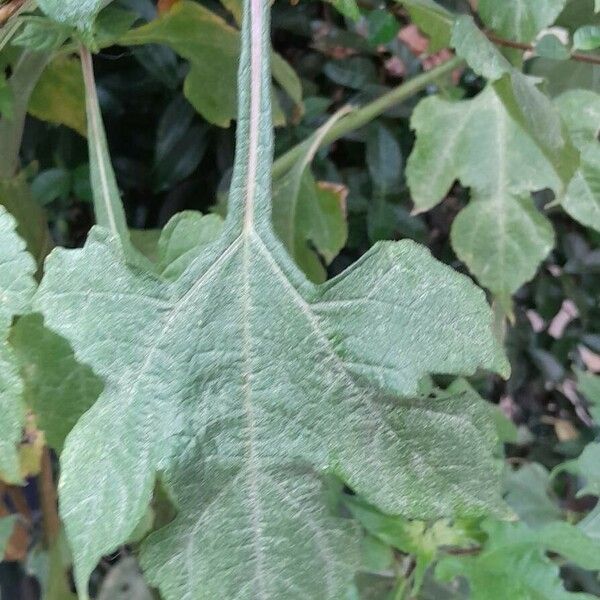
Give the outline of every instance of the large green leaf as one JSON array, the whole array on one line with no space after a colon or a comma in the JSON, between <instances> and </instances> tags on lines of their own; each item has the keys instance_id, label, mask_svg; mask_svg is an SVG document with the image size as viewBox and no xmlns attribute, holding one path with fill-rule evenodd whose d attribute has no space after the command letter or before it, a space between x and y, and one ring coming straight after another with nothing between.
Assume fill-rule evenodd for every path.
<instances>
[{"instance_id":1,"label":"large green leaf","mask_svg":"<svg viewBox=\"0 0 600 600\"><path fill-rule=\"evenodd\" d=\"M0 421L0 478L11 483L20 481L21 477L19 465L18 446L21 439L24 419L24 410L22 402L22 384L14 356L7 340L14 316L29 312L31 298L35 290L36 284L34 278L36 267L35 260L25 251L25 243L15 232L16 224L12 216L8 214L4 208L0 208L0 413L2 417Z\"/></svg>"},{"instance_id":2,"label":"large green leaf","mask_svg":"<svg viewBox=\"0 0 600 600\"><path fill-rule=\"evenodd\" d=\"M121 242L107 229L95 227L82 250L53 250L35 303L49 327L69 339L79 360L90 365L106 384L101 396L70 433L61 458L61 511L74 555L78 592L85 599L88 577L102 555L126 541L148 507L158 470L178 510L176 519L144 541L141 558L149 582L168 600L215 598L246 600L307 598L337 600L343 596L355 568L355 529L348 520L329 515L320 474L331 471L382 511L421 518L505 510L498 493L498 474L491 457L496 442L488 413L464 410L460 394L453 398L415 398L420 378L428 372L473 373L479 366L507 374L508 367L491 327L492 316L483 294L470 280L433 259L428 250L408 241L377 245L344 274L319 287L307 281L273 233L270 216L272 143L269 13L268 1L246 0L239 81L238 145L227 218L222 235L211 245L199 248L177 280L169 280L130 263Z\"/></svg>"},{"instance_id":3,"label":"large green leaf","mask_svg":"<svg viewBox=\"0 0 600 600\"><path fill-rule=\"evenodd\" d=\"M521 42L531 42L541 30L553 24L566 5L567 0L501 0L480 0L478 8L479 15L486 25L505 37Z\"/></svg>"},{"instance_id":4,"label":"large green leaf","mask_svg":"<svg viewBox=\"0 0 600 600\"><path fill-rule=\"evenodd\" d=\"M456 252L482 284L506 301L522 284L533 277L540 263L552 248L554 237L550 222L536 209L530 197L531 192L547 188L558 190L561 186L560 177L536 144L509 112L493 86L489 86L473 100L450 102L437 97L428 98L421 102L413 113L411 124L417 133L417 142L407 164L407 178L416 208L421 211L428 210L444 199L456 179L471 189L472 199L469 205L459 213L452 226L452 243Z\"/></svg>"},{"instance_id":5,"label":"large green leaf","mask_svg":"<svg viewBox=\"0 0 600 600\"><path fill-rule=\"evenodd\" d=\"M522 523L506 523L487 521L484 528L489 537L480 555L469 557L449 557L442 560L435 571L438 578L448 580L460 575L467 578L470 584L472 600L504 600L511 598L526 600L591 600L593 596L582 593L572 593L565 590L559 574L559 566L546 555L548 551L558 554L586 569L595 570L600 568L600 547L574 526L563 522L552 523L540 529L530 529Z\"/></svg>"},{"instance_id":6,"label":"large green leaf","mask_svg":"<svg viewBox=\"0 0 600 600\"><path fill-rule=\"evenodd\" d=\"M600 232L600 144L598 137L600 130L600 95L592 91L580 90L573 90L563 94L556 99L556 103L575 143L581 151L581 166L570 183L561 204L567 213L581 223Z\"/></svg>"},{"instance_id":7,"label":"large green leaf","mask_svg":"<svg viewBox=\"0 0 600 600\"><path fill-rule=\"evenodd\" d=\"M182 0L164 15L150 23L131 31L119 41L126 45L139 45L151 43L166 44L190 62L190 70L184 83L184 93L196 110L210 122L222 127L228 127L235 117L237 108L236 73L240 49L240 35L238 30L228 25L224 19L197 3L186 0ZM301 87L297 77L289 65L280 57L275 54L273 73L276 79L297 104L301 103ZM274 118L276 123L282 124L285 120L277 103Z\"/></svg>"}]
</instances>

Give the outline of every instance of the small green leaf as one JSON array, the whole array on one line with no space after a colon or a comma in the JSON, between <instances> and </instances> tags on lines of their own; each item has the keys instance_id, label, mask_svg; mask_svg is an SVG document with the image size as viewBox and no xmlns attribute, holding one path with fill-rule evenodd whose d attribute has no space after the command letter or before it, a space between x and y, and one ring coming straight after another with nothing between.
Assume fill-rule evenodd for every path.
<instances>
[{"instance_id":1,"label":"small green leaf","mask_svg":"<svg viewBox=\"0 0 600 600\"><path fill-rule=\"evenodd\" d=\"M68 37L70 33L70 28L59 23L55 23L49 19L44 17L28 17L24 27L12 40L12 44L35 51L53 51L58 49Z\"/></svg>"},{"instance_id":2,"label":"small green leaf","mask_svg":"<svg viewBox=\"0 0 600 600\"><path fill-rule=\"evenodd\" d=\"M397 194L400 190L402 182L403 158L398 140L386 126L377 122L368 129L366 148L366 161L374 190L375 195L385 196Z\"/></svg>"},{"instance_id":3,"label":"small green leaf","mask_svg":"<svg viewBox=\"0 0 600 600\"><path fill-rule=\"evenodd\" d=\"M72 181L70 172L65 169L58 168L54 168L43 171L36 176L31 185L31 192L34 200L43 206L52 202L58 199L66 199L70 193Z\"/></svg>"},{"instance_id":4,"label":"small green leaf","mask_svg":"<svg viewBox=\"0 0 600 600\"><path fill-rule=\"evenodd\" d=\"M28 252L33 256L37 263L39 273L47 255L53 247L53 243L48 226L46 212L31 198L31 192L24 173L10 179L0 179L0 203L13 217L17 223L17 234L26 242Z\"/></svg>"},{"instance_id":5,"label":"small green leaf","mask_svg":"<svg viewBox=\"0 0 600 600\"><path fill-rule=\"evenodd\" d=\"M565 7L567 0L501 0L480 0L478 8L479 15L486 25L502 36L520 42L531 42L539 32L553 24Z\"/></svg>"},{"instance_id":6,"label":"small green leaf","mask_svg":"<svg viewBox=\"0 0 600 600\"><path fill-rule=\"evenodd\" d=\"M588 409L597 424L600 424L600 375L595 375L584 371L576 370L578 389L585 397L589 404Z\"/></svg>"},{"instance_id":7,"label":"small green leaf","mask_svg":"<svg viewBox=\"0 0 600 600\"><path fill-rule=\"evenodd\" d=\"M391 13L384 9L376 9L369 12L367 16L368 37L369 43L375 46L382 44L386 44L392 41L396 36L400 28L400 24Z\"/></svg>"},{"instance_id":8,"label":"small green leaf","mask_svg":"<svg viewBox=\"0 0 600 600\"><path fill-rule=\"evenodd\" d=\"M331 4L343 15L356 22L360 17L360 11L356 0L326 0Z\"/></svg>"},{"instance_id":9,"label":"small green leaf","mask_svg":"<svg viewBox=\"0 0 600 600\"><path fill-rule=\"evenodd\" d=\"M214 215L206 215L193 211L184 211L175 215L167 224L162 231L158 243L158 264L160 272L167 278L175 279L184 272L191 262L198 254L199 250L209 245L217 239L222 232L223 224L221 217Z\"/></svg>"},{"instance_id":10,"label":"small green leaf","mask_svg":"<svg viewBox=\"0 0 600 600\"><path fill-rule=\"evenodd\" d=\"M320 187L314 179L309 166L324 137L337 120L349 111L342 109L331 118L305 142L305 150L289 171L273 182L273 224L276 232L295 261L311 280L317 282L325 282L326 274L323 263L329 264L344 246L347 238L347 228L345 216L345 198L342 198L331 189Z\"/></svg>"},{"instance_id":11,"label":"small green leaf","mask_svg":"<svg viewBox=\"0 0 600 600\"><path fill-rule=\"evenodd\" d=\"M560 60L560 61L569 59L570 55L568 48L560 41L558 37L552 34L547 34L535 43L535 51L537 56L554 60Z\"/></svg>"},{"instance_id":12,"label":"small green leaf","mask_svg":"<svg viewBox=\"0 0 600 600\"><path fill-rule=\"evenodd\" d=\"M516 470L508 470L505 478L506 500L515 511L521 520L531 527L536 528L561 519L563 515L556 502L550 498L549 493L551 482L549 473L546 468L537 463L529 463Z\"/></svg>"},{"instance_id":13,"label":"small green leaf","mask_svg":"<svg viewBox=\"0 0 600 600\"><path fill-rule=\"evenodd\" d=\"M223 19L199 4L188 0L181 0L163 15L150 23L132 30L121 38L119 44L136 46L151 43L166 44L181 56L190 61L190 70L185 80L184 91L186 97L198 112L210 122L221 127L228 127L236 114L237 101L236 86L236 71L240 48L240 35L238 30L231 26ZM297 104L301 98L301 85L293 70L280 56L273 60L273 73L277 81ZM279 114L278 123L282 122Z\"/></svg>"},{"instance_id":14,"label":"small green leaf","mask_svg":"<svg viewBox=\"0 0 600 600\"><path fill-rule=\"evenodd\" d=\"M580 27L575 33L573 39L573 49L578 50L591 51L600 48L600 26L591 26Z\"/></svg>"}]
</instances>

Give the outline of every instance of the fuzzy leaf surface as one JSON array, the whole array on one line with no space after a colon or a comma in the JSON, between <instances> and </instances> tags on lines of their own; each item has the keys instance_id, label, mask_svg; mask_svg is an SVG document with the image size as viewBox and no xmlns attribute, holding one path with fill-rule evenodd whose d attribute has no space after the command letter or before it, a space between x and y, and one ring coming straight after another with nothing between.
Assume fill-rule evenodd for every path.
<instances>
[{"instance_id":1,"label":"fuzzy leaf surface","mask_svg":"<svg viewBox=\"0 0 600 600\"><path fill-rule=\"evenodd\" d=\"M95 19L102 8L109 4L113 0L38 0L37 4L44 13L57 22L77 28L83 31L91 31Z\"/></svg>"},{"instance_id":2,"label":"fuzzy leaf surface","mask_svg":"<svg viewBox=\"0 0 600 600\"><path fill-rule=\"evenodd\" d=\"M269 3L261 0L246 1L239 89L238 144L227 217L222 234L212 245L201 247L174 281L129 262L123 244L105 228L94 228L83 250L55 250L48 259L46 274L35 303L50 327L70 341L79 360L90 365L106 384L101 396L68 436L62 456L61 510L74 556L79 594L85 598L88 578L101 556L125 542L146 511L159 470L178 511L177 519L145 540L140 558L148 580L168 600L284 600L302 598L338 600L346 591L357 563L354 527L349 520L330 516L320 476L332 471L381 511L425 518L461 513L503 512L492 455L495 439L486 417L458 410L451 399L415 399L419 381L427 372L472 373L480 367L507 374L508 366L491 328L492 315L482 292L468 279L436 261L426 249L410 242L379 244L341 276L317 287L300 272L274 234L270 218L272 146Z\"/></svg>"}]
</instances>

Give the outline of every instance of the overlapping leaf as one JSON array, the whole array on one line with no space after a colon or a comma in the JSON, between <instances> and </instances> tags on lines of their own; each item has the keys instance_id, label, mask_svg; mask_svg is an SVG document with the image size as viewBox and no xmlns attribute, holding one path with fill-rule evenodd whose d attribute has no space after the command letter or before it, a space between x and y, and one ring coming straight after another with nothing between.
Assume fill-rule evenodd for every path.
<instances>
[{"instance_id":1,"label":"overlapping leaf","mask_svg":"<svg viewBox=\"0 0 600 600\"><path fill-rule=\"evenodd\" d=\"M184 0L174 5L172 9L160 18L147 25L134 29L120 40L121 44L134 45L153 43L167 44L183 57L190 61L190 70L184 83L184 93L195 109L210 122L226 128L235 117L237 107L236 82L236 71L240 48L240 32L229 25L219 16L197 3ZM296 103L300 106L302 93L299 80L289 65L279 56L274 54L273 73L277 81ZM285 120L278 103L275 103L274 122L281 124Z\"/></svg>"},{"instance_id":2,"label":"overlapping leaf","mask_svg":"<svg viewBox=\"0 0 600 600\"><path fill-rule=\"evenodd\" d=\"M492 457L495 438L486 413L471 409L462 397L415 399L419 379L427 372L472 373L478 366L506 373L507 365L491 329L491 314L483 295L469 280L434 260L427 250L411 242L379 244L341 277L316 287L304 278L273 234L270 221L272 145L267 1L247 1L239 89L238 151L224 233L210 246L197 249L178 278L167 279L132 262L114 233L96 227L82 250L52 252L36 302L50 327L71 340L77 356L101 377L106 385L97 403L83 416L69 436L62 456L61 509L74 554L79 592L85 597L87 578L101 556L125 541L148 507L157 471L161 473L179 512L175 520L145 541L141 559L150 582L169 600L306 598L339 600L355 566L354 528L349 521L329 515L319 474L331 470L381 510L418 517L503 510L497 494L497 473Z\"/></svg>"},{"instance_id":3,"label":"overlapping leaf","mask_svg":"<svg viewBox=\"0 0 600 600\"><path fill-rule=\"evenodd\" d=\"M600 129L600 95L592 91L580 90L573 90L562 95L555 101L571 133L573 139L581 153L581 165L568 187L564 198L561 202L562 207L575 219L581 223L600 232L600 143L598 136Z\"/></svg>"},{"instance_id":4,"label":"overlapping leaf","mask_svg":"<svg viewBox=\"0 0 600 600\"><path fill-rule=\"evenodd\" d=\"M35 260L25 251L25 244L15 231L15 221L4 208L0 208L0 392L0 459L0 478L8 482L19 482L21 478L19 463L18 446L21 438L24 419L24 409L21 398L22 386L14 355L8 344L8 335L14 317L29 311L31 298L35 290L36 284L34 278L36 267Z\"/></svg>"},{"instance_id":5,"label":"overlapping leaf","mask_svg":"<svg viewBox=\"0 0 600 600\"><path fill-rule=\"evenodd\" d=\"M472 197L470 204L459 213L452 226L452 243L456 252L483 285L505 300L536 272L538 266L553 246L554 236L551 224L536 208L530 196L531 192L547 188L560 189L560 179L537 146L510 114L494 88L490 86L472 100L451 102L434 96L422 101L413 113L411 123L417 134L417 142L407 164L407 177L416 209L429 210L445 197L456 179L471 189Z\"/></svg>"},{"instance_id":6,"label":"overlapping leaf","mask_svg":"<svg viewBox=\"0 0 600 600\"><path fill-rule=\"evenodd\" d=\"M291 168L273 182L273 223L275 231L297 264L312 281L320 283L326 280L326 273L323 263L329 264L344 246L347 238L347 229L344 200L337 195L318 185L309 167L323 138L338 118L348 111L341 110L305 142L305 150Z\"/></svg>"},{"instance_id":7,"label":"overlapping leaf","mask_svg":"<svg viewBox=\"0 0 600 600\"><path fill-rule=\"evenodd\" d=\"M469 579L472 600L504 600L508 598L556 600L591 600L594 596L583 593L573 593L566 591L560 577L558 564L546 555L549 551L560 555L586 569L595 570L600 569L600 554L597 544L572 525L561 522L552 523L540 529L530 529L522 523L507 523L488 521L484 526L488 539L481 554L471 557L449 557L442 560L435 571L438 578L448 580L460 575Z\"/></svg>"},{"instance_id":8,"label":"overlapping leaf","mask_svg":"<svg viewBox=\"0 0 600 600\"><path fill-rule=\"evenodd\" d=\"M84 91L79 61L73 57L59 56L53 60L43 72L32 94L28 107L28 112L36 118L57 124L64 124L85 136L86 130L85 107Z\"/></svg>"},{"instance_id":9,"label":"overlapping leaf","mask_svg":"<svg viewBox=\"0 0 600 600\"><path fill-rule=\"evenodd\" d=\"M96 400L102 389L102 383L87 366L77 363L73 355L73 351L65 340L46 328L40 315L27 315L18 320L11 333L10 342L19 365L24 387L23 402L37 414L39 427L43 430L49 446L60 452L66 436L80 417Z\"/></svg>"},{"instance_id":10,"label":"overlapping leaf","mask_svg":"<svg viewBox=\"0 0 600 600\"><path fill-rule=\"evenodd\" d=\"M563 127L558 112L547 97L539 91L532 80L515 69L474 24L470 17L461 17L455 24L452 43L474 70L491 81L485 90L472 100L451 102L437 98L426 98L414 112L411 123L417 134L417 141L407 167L407 178L417 210L429 210L444 198L456 179L471 189L472 201L459 215L452 226L452 243L456 252L482 284L490 289L507 307L511 295L535 274L537 268L553 246L554 238L551 224L534 205L530 193L548 188L562 199L577 166L578 155Z\"/></svg>"}]
</instances>

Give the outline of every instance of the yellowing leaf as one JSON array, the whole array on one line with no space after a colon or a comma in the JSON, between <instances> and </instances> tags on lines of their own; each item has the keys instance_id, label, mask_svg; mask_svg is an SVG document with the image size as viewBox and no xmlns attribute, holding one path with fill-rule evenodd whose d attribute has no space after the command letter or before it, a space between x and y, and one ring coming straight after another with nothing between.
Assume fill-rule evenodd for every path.
<instances>
[{"instance_id":1,"label":"yellowing leaf","mask_svg":"<svg viewBox=\"0 0 600 600\"><path fill-rule=\"evenodd\" d=\"M77 58L66 56L58 56L48 65L42 74L32 94L27 111L36 118L56 124L65 125L85 136L86 132L85 97L80 63Z\"/></svg>"}]
</instances>

